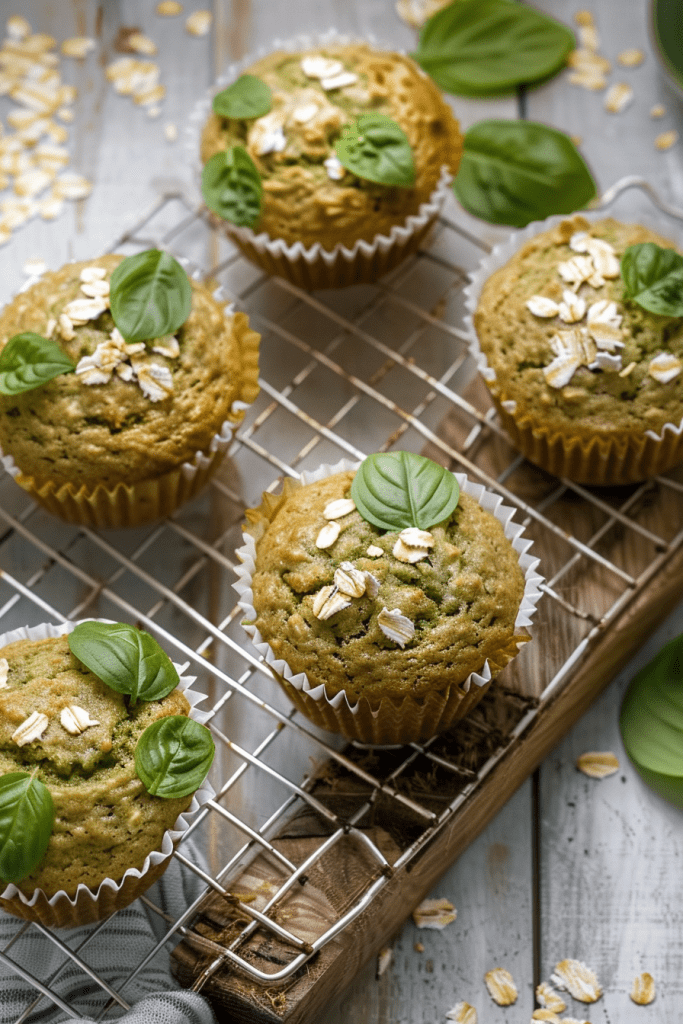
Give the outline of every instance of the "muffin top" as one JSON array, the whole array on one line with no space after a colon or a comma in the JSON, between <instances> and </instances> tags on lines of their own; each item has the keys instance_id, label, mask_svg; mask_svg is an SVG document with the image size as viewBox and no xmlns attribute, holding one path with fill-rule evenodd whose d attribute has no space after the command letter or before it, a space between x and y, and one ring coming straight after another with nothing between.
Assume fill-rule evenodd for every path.
<instances>
[{"instance_id":1,"label":"muffin top","mask_svg":"<svg viewBox=\"0 0 683 1024\"><path fill-rule=\"evenodd\" d=\"M0 448L12 457L22 473L40 483L47 480L92 488L99 483L110 486L157 477L206 450L225 419L237 422L243 414L232 403L252 401L257 393L258 335L249 329L245 314L229 314L207 287L191 280L191 314L174 335L128 345L115 327L106 290L113 271L125 257L111 254L94 260L71 263L55 272L49 272L10 303L0 315L0 350L16 335L28 332L53 340L77 367L76 372L64 373L31 390L12 395L0 394Z\"/></svg>"},{"instance_id":2,"label":"muffin top","mask_svg":"<svg viewBox=\"0 0 683 1024\"><path fill-rule=\"evenodd\" d=\"M383 531L364 519L349 496L354 473L349 470L297 488L286 485L281 496L264 495L262 508L246 513L251 525L245 528L256 540L256 564L252 582L256 627L278 657L285 660L293 672L306 672L312 684L324 682L329 698L343 689L353 705L361 695L375 702L386 696L418 695L464 681L472 671L480 671L488 658L492 667L503 665L526 637L515 634L515 622L526 584L517 556L498 519L463 492L455 509L445 520L425 530Z\"/></svg>"},{"instance_id":3,"label":"muffin top","mask_svg":"<svg viewBox=\"0 0 683 1024\"><path fill-rule=\"evenodd\" d=\"M406 55L377 51L361 43L352 45L331 45L300 52L276 51L249 67L245 73L266 82L272 93L272 109L261 117L239 120L212 113L204 127L201 142L202 163L229 146L243 146L255 164L262 181L263 194L260 218L253 229L291 244L300 241L306 248L319 241L326 250L341 242L350 248L357 239L372 241L377 234L388 234L392 226L401 223L429 199L444 165L455 175L463 147L457 122L433 81ZM408 137L415 166L415 181L411 187L396 187L366 181L340 166L334 147L346 125L371 112L385 115L395 121Z\"/></svg>"},{"instance_id":4,"label":"muffin top","mask_svg":"<svg viewBox=\"0 0 683 1024\"><path fill-rule=\"evenodd\" d=\"M683 318L650 313L625 295L620 261L629 246L649 242L673 250L672 243L642 226L608 219L591 222L577 216L531 239L506 265L494 273L485 284L473 319L480 346L496 376L488 385L499 400L516 402L515 419L542 420L545 427L591 439L598 433L660 432L666 423L680 424L683 413Z\"/></svg>"},{"instance_id":5,"label":"muffin top","mask_svg":"<svg viewBox=\"0 0 683 1024\"><path fill-rule=\"evenodd\" d=\"M19 640L0 649L0 777L15 772L30 773L48 788L54 804L54 824L47 851L37 867L17 885L26 894L38 887L50 894L63 889L72 894L80 883L95 887L104 877L119 879L129 867L141 867L148 853L159 846L162 836L191 801L191 796L168 799L150 795L135 770L135 748L145 728L169 715L187 716L191 705L177 688L160 700L131 702L124 694L115 692L73 655L66 636L39 640Z\"/></svg>"}]
</instances>

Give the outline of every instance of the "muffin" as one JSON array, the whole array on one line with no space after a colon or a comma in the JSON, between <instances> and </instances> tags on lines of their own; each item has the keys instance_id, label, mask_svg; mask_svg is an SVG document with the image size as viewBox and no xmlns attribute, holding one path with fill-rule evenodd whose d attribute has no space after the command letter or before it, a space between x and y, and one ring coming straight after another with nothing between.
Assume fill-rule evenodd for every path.
<instances>
[{"instance_id":1,"label":"muffin","mask_svg":"<svg viewBox=\"0 0 683 1024\"><path fill-rule=\"evenodd\" d=\"M470 290L468 304L474 309L475 354L505 428L524 455L542 469L578 482L599 485L626 485L662 472L683 461L683 318L649 312L626 294L621 268L622 257L629 247L647 242L670 250L673 243L641 225L578 216L567 220L552 219L549 227L533 226L501 249L486 261Z\"/></svg>"},{"instance_id":2,"label":"muffin","mask_svg":"<svg viewBox=\"0 0 683 1024\"><path fill-rule=\"evenodd\" d=\"M298 481L286 480L281 495L264 494L261 506L248 511L238 590L248 632L295 706L317 725L363 743L392 744L423 741L451 725L474 706L494 678L529 638L526 630L540 593L535 560L526 553L530 543L520 539L521 528L511 523L512 510L503 506L499 497L421 457L409 455L415 466L434 468L447 486L461 485L456 507L443 506L427 528L382 529L369 520L367 509L354 500L352 488L357 472L365 480L369 463L322 468ZM391 474L407 452L369 457Z\"/></svg>"},{"instance_id":3,"label":"muffin","mask_svg":"<svg viewBox=\"0 0 683 1024\"><path fill-rule=\"evenodd\" d=\"M452 176L457 172L463 144L457 121L432 80L408 56L376 50L364 43L327 42L318 46L278 50L244 68L244 75L269 87L259 117L228 117L217 111L245 109L221 104L221 90L214 97L210 114L208 100L201 104L196 119L206 118L201 133L204 196L208 206L224 218L226 212L215 201L216 189L206 188L212 173L208 162L236 146L247 153L260 181L261 197L255 220L231 216L222 222L243 253L269 273L278 274L305 288L333 287L375 280L416 249L436 218ZM338 146L358 119L370 116L380 122L361 121L366 135L363 146L372 145L371 136L388 155L378 176L365 160L362 168L339 161ZM408 145L414 171L397 186L386 172L393 153L385 130L388 117ZM234 76L218 85L233 85ZM379 127L383 138L371 134Z\"/></svg>"},{"instance_id":4,"label":"muffin","mask_svg":"<svg viewBox=\"0 0 683 1024\"><path fill-rule=\"evenodd\" d=\"M11 834L18 848L19 864L7 859L5 847L0 860L0 907L13 914L48 925L69 926L97 920L130 903L160 876L168 865L174 843L190 821L181 814L198 809L199 803L184 786L177 798L151 794L135 768L143 734L147 728L173 727L193 717L192 729L214 750L208 732L200 723L210 716L194 710L191 704L203 698L188 689L191 679L185 678L161 699L137 699L113 689L71 652L69 636L76 624L61 627L38 627L17 631L0 638L0 782L4 787L30 778L42 784L52 801L54 816L51 827L48 819L45 852L31 855L40 842L24 828L18 814ZM167 686L173 687L179 676L166 658L173 674ZM162 654L152 638L134 631ZM5 813L7 794L3 787L0 798ZM212 791L205 789L199 794L204 800ZM121 628L120 624L108 624L105 629Z\"/></svg>"},{"instance_id":5,"label":"muffin","mask_svg":"<svg viewBox=\"0 0 683 1024\"><path fill-rule=\"evenodd\" d=\"M55 272L49 272L14 299L0 315L0 368L4 368L10 340L21 335L21 346L38 336L38 347L49 345L67 371L20 392L0 393L0 444L8 470L32 497L56 515L80 525L108 527L134 526L165 516L200 490L218 467L247 406L258 393L258 335L249 328L246 314L230 312L208 287L190 279L174 260L174 276L147 288L162 316L167 303L175 303L184 286L187 302L184 323L167 333L140 340L147 321L134 333L133 319L141 305L139 280L161 254L152 250L126 260L119 254L68 264ZM119 279L110 297L110 281L118 267ZM113 311L119 324L125 324L125 338L116 326Z\"/></svg>"}]
</instances>

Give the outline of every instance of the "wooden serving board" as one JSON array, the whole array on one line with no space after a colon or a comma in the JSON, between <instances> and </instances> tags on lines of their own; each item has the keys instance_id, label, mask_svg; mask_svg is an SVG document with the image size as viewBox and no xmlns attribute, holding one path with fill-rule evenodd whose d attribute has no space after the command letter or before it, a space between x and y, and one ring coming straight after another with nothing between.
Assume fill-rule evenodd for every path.
<instances>
[{"instance_id":1,"label":"wooden serving board","mask_svg":"<svg viewBox=\"0 0 683 1024\"><path fill-rule=\"evenodd\" d=\"M657 482L640 489L601 491L588 496L581 489L563 488L559 482L517 459L504 438L486 429L472 445L468 440L472 419L453 410L439 429L440 442L425 453L444 463L444 451L458 451L468 444L467 457L492 478L507 470L505 485L523 502L544 512L545 519L529 519L528 530L552 590L540 603L533 641L499 678L477 709L453 730L439 738L430 749L457 769L440 771L420 756L400 778L401 789L440 816L494 752L505 751L459 806L428 833L415 856L400 865L366 910L281 987L257 984L233 966L222 965L201 988L220 1018L266 1024L309 1022L344 989L364 963L379 952L444 871L472 841L587 708L680 597L683 568L683 535L678 535L683 516L683 490ZM379 865L349 838L321 858L296 893L280 903L278 920L306 941L313 941L347 910ZM187 938L173 951L173 970L183 986L191 987L222 946L232 943L244 922L234 904L215 893L206 898ZM358 822L392 865L425 828L401 803L375 800L372 817ZM344 820L370 795L359 778L330 761L318 767L308 785L309 792ZM293 816L270 842L294 863L301 863L330 831L323 818L308 809ZM261 855L228 888L242 903L267 898L284 880L266 853ZM280 971L298 951L258 930L237 952L262 972ZM345 752L378 778L391 775L393 751L372 752L350 748ZM474 383L466 398L483 410L488 401L483 384ZM569 533L599 555L594 559L562 538ZM511 739L522 718L529 723Z\"/></svg>"}]
</instances>

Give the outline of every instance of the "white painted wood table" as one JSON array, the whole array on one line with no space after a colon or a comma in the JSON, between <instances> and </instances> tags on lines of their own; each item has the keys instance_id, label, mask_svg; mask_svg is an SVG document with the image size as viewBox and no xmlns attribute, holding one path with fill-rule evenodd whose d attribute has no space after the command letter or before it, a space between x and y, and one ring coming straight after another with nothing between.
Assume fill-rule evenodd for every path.
<instances>
[{"instance_id":1,"label":"white painted wood table","mask_svg":"<svg viewBox=\"0 0 683 1024\"><path fill-rule=\"evenodd\" d=\"M678 605L609 688L436 885L432 894L449 898L459 910L457 920L443 931L418 930L408 922L392 942L393 959L379 979L375 959L352 981L342 999L319 1018L329 1024L436 1024L457 1001L465 1000L478 1008L480 1024L527 1021L532 1014L534 982L548 978L556 962L567 957L584 961L598 972L605 996L590 1008L574 1003L568 1013L596 1024L677 1024L683 1016L683 816L646 789L624 756L617 725L619 702L630 677L683 628L683 605ZM23 13L36 32L48 32L60 40L77 34L94 38L98 45L84 61L62 60L62 77L79 88L68 140L73 166L95 184L89 198L72 203L57 221L31 220L1 249L0 299L7 300L23 282L25 260L40 256L54 269L68 259L94 256L175 183L194 188L181 138L193 104L232 60L279 39L331 27L409 50L415 35L397 18L392 0L300 0L296 4L262 0L214 0L212 29L206 36L192 37L184 31L184 18L202 4L189 0L181 17L158 17L153 0L107 0L103 2L26 0L3 4L3 14ZM627 173L645 176L664 198L683 208L683 142L662 153L653 142L660 131L683 128L683 113L660 76L647 35L647 0L595 0L589 5L602 37L601 51L616 65L608 80L632 83L635 101L620 114L608 114L603 107L604 94L569 84L567 72L522 97L485 101L451 100L465 128L483 117L525 117L544 121L577 137L602 191ZM137 26L155 41L166 95L157 118L115 93L102 70L115 56L116 36L123 26ZM575 771L576 756L587 750L612 750L620 757L621 772L598 783ZM515 1007L499 1008L491 1001L482 982L485 971L506 966L517 982L519 997ZM628 995L634 975L648 970L656 980L658 996L649 1008L634 1006ZM474 221L452 203L447 216L491 244L508 232ZM536 5L570 24L580 4L559 0L540 0ZM622 68L615 63L618 52L636 46L647 54L642 67ZM261 369L276 388L290 370L274 363ZM266 466L263 479L249 481L250 499L276 474ZM167 124L177 125L181 139L173 143L164 135ZM649 109L660 102L667 111L655 121ZM362 413L357 442L362 447ZM279 316L277 303L267 315Z\"/></svg>"}]
</instances>

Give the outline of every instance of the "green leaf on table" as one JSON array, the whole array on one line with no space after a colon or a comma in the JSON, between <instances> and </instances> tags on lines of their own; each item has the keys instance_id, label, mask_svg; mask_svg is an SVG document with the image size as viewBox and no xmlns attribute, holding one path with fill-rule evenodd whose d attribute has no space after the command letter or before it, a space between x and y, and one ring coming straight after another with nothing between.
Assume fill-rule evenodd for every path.
<instances>
[{"instance_id":1,"label":"green leaf on table","mask_svg":"<svg viewBox=\"0 0 683 1024\"><path fill-rule=\"evenodd\" d=\"M35 389L62 374L73 372L76 366L56 342L32 332L23 332L10 338L0 353L0 393L7 395L14 395Z\"/></svg>"},{"instance_id":2,"label":"green leaf on table","mask_svg":"<svg viewBox=\"0 0 683 1024\"><path fill-rule=\"evenodd\" d=\"M188 277L181 265L168 253L154 248L124 259L112 273L110 281L110 304L112 316L119 331L128 342L144 341L175 333L187 319L191 311L192 291Z\"/></svg>"},{"instance_id":3,"label":"green leaf on table","mask_svg":"<svg viewBox=\"0 0 683 1024\"><path fill-rule=\"evenodd\" d=\"M450 517L459 499L459 487L455 476L440 465L425 457L407 452L394 452L370 455L360 465L352 482L351 495L361 516L367 521L380 528L391 531L400 531L411 526L426 530Z\"/></svg>"},{"instance_id":4,"label":"green leaf on table","mask_svg":"<svg viewBox=\"0 0 683 1024\"><path fill-rule=\"evenodd\" d=\"M532 221L544 219L553 214L571 213L586 206L596 195L595 184L587 167L571 140L561 132L542 124L527 121L487 120L475 124L465 135L463 156L453 187L458 200L468 212L491 223L523 227Z\"/></svg>"},{"instance_id":5,"label":"green leaf on table","mask_svg":"<svg viewBox=\"0 0 683 1024\"><path fill-rule=\"evenodd\" d=\"M117 692L130 696L132 705L140 699L145 701L160 700L173 690L179 681L178 673L170 659L151 635L125 623L105 623L89 621L78 624L67 638L71 652L104 683Z\"/></svg>"},{"instance_id":6,"label":"green leaf on table","mask_svg":"<svg viewBox=\"0 0 683 1024\"><path fill-rule=\"evenodd\" d=\"M625 695L620 714L620 728L627 753L639 773L647 783L661 795L679 806L683 807L683 635L671 642L634 678Z\"/></svg>"},{"instance_id":7,"label":"green leaf on table","mask_svg":"<svg viewBox=\"0 0 683 1024\"><path fill-rule=\"evenodd\" d=\"M253 226L259 218L261 210L262 184L258 169L244 147L234 146L213 155L203 168L202 179L202 191L207 207L223 219L239 226Z\"/></svg>"},{"instance_id":8,"label":"green leaf on table","mask_svg":"<svg viewBox=\"0 0 683 1024\"><path fill-rule=\"evenodd\" d=\"M45 854L52 832L54 820L54 806L49 790L40 780L25 772L11 772L0 777L0 879L6 883L18 883L36 868Z\"/></svg>"},{"instance_id":9,"label":"green leaf on table","mask_svg":"<svg viewBox=\"0 0 683 1024\"><path fill-rule=\"evenodd\" d=\"M624 284L624 297L633 299L638 305L652 313L674 317L683 316L683 256L673 249L663 248L651 241L631 246L625 250L621 262L621 273Z\"/></svg>"},{"instance_id":10,"label":"green leaf on table","mask_svg":"<svg viewBox=\"0 0 683 1024\"><path fill-rule=\"evenodd\" d=\"M385 115L378 113L362 114L356 121L344 127L335 147L336 156L344 167L360 178L387 186L411 187L415 180L415 170L412 150L407 135L397 123Z\"/></svg>"},{"instance_id":11,"label":"green leaf on table","mask_svg":"<svg viewBox=\"0 0 683 1024\"><path fill-rule=\"evenodd\" d=\"M214 96L212 106L215 113L223 117L240 120L260 117L269 112L272 106L272 94L268 85L256 76L246 74L241 76L227 88Z\"/></svg>"},{"instance_id":12,"label":"green leaf on table","mask_svg":"<svg viewBox=\"0 0 683 1024\"><path fill-rule=\"evenodd\" d=\"M576 46L575 37L569 28L544 14L514 0L456 0L452 4L432 16L422 29L417 50L412 56L444 92L468 96L486 96L513 91L521 84L535 82L549 77L561 69L568 55Z\"/></svg>"},{"instance_id":13,"label":"green leaf on table","mask_svg":"<svg viewBox=\"0 0 683 1024\"><path fill-rule=\"evenodd\" d=\"M168 716L158 720L144 730L135 749L136 772L150 794L165 798L174 798L186 796L197 790L206 777L213 761L215 748L210 732L206 727L184 716Z\"/></svg>"}]
</instances>

